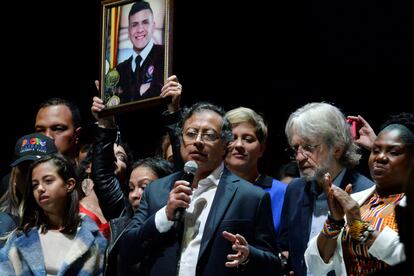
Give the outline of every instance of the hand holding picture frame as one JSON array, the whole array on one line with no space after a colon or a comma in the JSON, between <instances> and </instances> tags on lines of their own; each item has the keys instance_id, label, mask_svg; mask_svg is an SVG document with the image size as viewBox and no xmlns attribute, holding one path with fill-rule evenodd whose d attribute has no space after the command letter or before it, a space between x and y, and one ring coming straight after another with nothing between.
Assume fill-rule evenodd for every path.
<instances>
[{"instance_id":1,"label":"hand holding picture frame","mask_svg":"<svg viewBox=\"0 0 414 276\"><path fill-rule=\"evenodd\" d=\"M133 110L155 106L165 102L160 96L162 86L167 78L172 64L171 56L172 44L172 22L171 18L172 8L172 0L148 0L144 1L118 0L103 0L101 4L102 27L101 36L101 79L100 84L101 96L106 106L100 115L105 116L128 112Z\"/></svg>"}]
</instances>

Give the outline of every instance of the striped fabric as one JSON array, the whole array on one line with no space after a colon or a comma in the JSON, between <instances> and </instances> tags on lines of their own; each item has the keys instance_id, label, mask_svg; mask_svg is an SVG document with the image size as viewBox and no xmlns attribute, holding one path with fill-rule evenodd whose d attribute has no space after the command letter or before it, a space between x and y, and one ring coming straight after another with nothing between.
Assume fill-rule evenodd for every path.
<instances>
[{"instance_id":1,"label":"striped fabric","mask_svg":"<svg viewBox=\"0 0 414 276\"><path fill-rule=\"evenodd\" d=\"M398 233L398 231L395 215L395 206L399 204L400 200L404 197L404 193L391 195L384 197L380 197L375 191L372 195L360 208L362 220L369 222L375 230L382 231L386 225ZM342 237L343 252L347 271L349 276L363 275L367 275L376 271L381 270L388 266L387 264L369 255L368 248L365 244L360 244L350 240L349 227L346 226L344 234Z\"/></svg>"}]
</instances>

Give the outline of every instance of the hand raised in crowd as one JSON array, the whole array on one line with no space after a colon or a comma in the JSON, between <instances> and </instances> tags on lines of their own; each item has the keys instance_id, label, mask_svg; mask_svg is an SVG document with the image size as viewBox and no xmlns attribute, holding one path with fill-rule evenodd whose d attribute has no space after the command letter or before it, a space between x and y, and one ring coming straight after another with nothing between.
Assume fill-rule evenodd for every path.
<instances>
[{"instance_id":1,"label":"hand raised in crowd","mask_svg":"<svg viewBox=\"0 0 414 276\"><path fill-rule=\"evenodd\" d=\"M178 81L178 80L177 76L173 75L168 78L167 79L163 87L162 87L160 96L164 98L169 97L171 97L171 101L168 102L168 111L172 113L178 111L180 107L180 101L182 90L182 86Z\"/></svg>"},{"instance_id":2,"label":"hand raised in crowd","mask_svg":"<svg viewBox=\"0 0 414 276\"><path fill-rule=\"evenodd\" d=\"M359 127L357 128L358 134L358 135L354 140L357 145L366 149L370 151L372 147L374 141L376 137L376 135L374 131L369 124L362 116L358 115L359 116L347 116L347 120L355 121Z\"/></svg>"},{"instance_id":3,"label":"hand raised in crowd","mask_svg":"<svg viewBox=\"0 0 414 276\"><path fill-rule=\"evenodd\" d=\"M92 114L97 121L99 126L102 127L106 128L110 128L114 127L115 123L115 120L113 116L104 117L100 117L99 113L105 108L105 105L102 99L94 95L91 110ZM100 81L96 80L95 85L99 93L99 82Z\"/></svg>"},{"instance_id":4,"label":"hand raised in crowd","mask_svg":"<svg viewBox=\"0 0 414 276\"><path fill-rule=\"evenodd\" d=\"M225 238L232 243L232 249L237 252L235 253L237 254L231 254L227 255L227 259L231 261L225 263L226 268L227 267L237 267L240 265L246 265L249 259L250 252L248 244L246 240L242 235L238 234L233 234L229 232L225 231L223 231L223 237Z\"/></svg>"}]
</instances>

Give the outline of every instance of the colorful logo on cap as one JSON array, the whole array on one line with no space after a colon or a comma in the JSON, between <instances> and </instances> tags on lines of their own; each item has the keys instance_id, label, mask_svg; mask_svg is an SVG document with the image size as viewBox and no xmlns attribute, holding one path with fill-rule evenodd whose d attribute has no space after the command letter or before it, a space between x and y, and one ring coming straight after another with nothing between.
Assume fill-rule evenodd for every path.
<instances>
[{"instance_id":1,"label":"colorful logo on cap","mask_svg":"<svg viewBox=\"0 0 414 276\"><path fill-rule=\"evenodd\" d=\"M47 141L36 137L33 137L29 138L23 139L20 151L20 154L31 151L35 151L45 153L47 152L47 146L46 148Z\"/></svg>"}]
</instances>

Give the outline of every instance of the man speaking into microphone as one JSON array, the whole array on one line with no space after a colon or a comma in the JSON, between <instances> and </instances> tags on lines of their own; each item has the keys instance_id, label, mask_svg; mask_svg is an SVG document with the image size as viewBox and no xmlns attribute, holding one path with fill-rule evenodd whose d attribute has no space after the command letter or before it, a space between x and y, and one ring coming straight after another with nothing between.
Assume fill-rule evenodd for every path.
<instances>
[{"instance_id":1,"label":"man speaking into microphone","mask_svg":"<svg viewBox=\"0 0 414 276\"><path fill-rule=\"evenodd\" d=\"M228 143L233 139L230 124L224 117L224 109L208 103L197 103L183 111L182 120L178 127L181 142L180 153L186 165L192 167L194 174L178 172L155 181L145 189L140 205L131 222L120 241L120 250L121 260L127 264L140 263L141 275L279 275L280 263L275 246L276 243L269 194L231 173L223 163Z\"/></svg>"}]
</instances>

